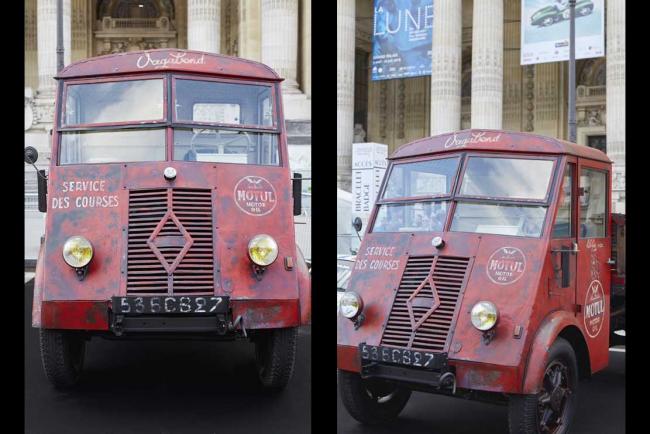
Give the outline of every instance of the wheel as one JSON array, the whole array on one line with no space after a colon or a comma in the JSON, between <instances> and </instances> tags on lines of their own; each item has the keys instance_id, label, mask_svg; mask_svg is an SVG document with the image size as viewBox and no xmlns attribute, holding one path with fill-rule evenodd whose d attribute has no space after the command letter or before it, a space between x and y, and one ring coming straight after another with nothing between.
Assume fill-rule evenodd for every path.
<instances>
[{"instance_id":1,"label":"wheel","mask_svg":"<svg viewBox=\"0 0 650 434\"><path fill-rule=\"evenodd\" d=\"M380 380L365 380L357 373L338 370L338 377L339 389L342 402L351 416L358 421L365 424L376 424L385 423L395 419L407 404L411 394L410 390L393 385Z\"/></svg>"},{"instance_id":2,"label":"wheel","mask_svg":"<svg viewBox=\"0 0 650 434\"><path fill-rule=\"evenodd\" d=\"M547 17L541 22L542 26L547 26L551 25L557 21L553 18L551 17Z\"/></svg>"},{"instance_id":3,"label":"wheel","mask_svg":"<svg viewBox=\"0 0 650 434\"><path fill-rule=\"evenodd\" d=\"M532 395L511 395L508 413L510 434L568 434L576 408L578 384L578 372L575 352L569 343L563 338L558 338L549 350L549 355L542 383L540 392Z\"/></svg>"},{"instance_id":4,"label":"wheel","mask_svg":"<svg viewBox=\"0 0 650 434\"><path fill-rule=\"evenodd\" d=\"M86 344L84 339L74 332L46 329L40 329L40 349L42 362L45 373L48 379L56 389L65 389L73 386L77 383L83 367L85 355Z\"/></svg>"},{"instance_id":5,"label":"wheel","mask_svg":"<svg viewBox=\"0 0 650 434\"><path fill-rule=\"evenodd\" d=\"M255 343L256 361L259 381L264 388L276 391L282 390L288 383L292 376L295 362L297 328L292 328L276 329L263 332L257 339Z\"/></svg>"}]
</instances>

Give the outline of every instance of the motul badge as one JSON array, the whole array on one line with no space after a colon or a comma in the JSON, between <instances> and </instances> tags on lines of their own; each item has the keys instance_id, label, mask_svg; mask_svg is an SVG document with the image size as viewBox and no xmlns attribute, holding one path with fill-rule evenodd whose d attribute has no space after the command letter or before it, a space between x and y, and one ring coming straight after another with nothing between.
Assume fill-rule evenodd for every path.
<instances>
[{"instance_id":1,"label":"motul badge","mask_svg":"<svg viewBox=\"0 0 650 434\"><path fill-rule=\"evenodd\" d=\"M589 286L586 295L584 310L584 323L587 334L592 338L596 337L599 334L604 322L605 316L605 300L604 291L602 285L599 280L593 280Z\"/></svg>"},{"instance_id":2,"label":"motul badge","mask_svg":"<svg viewBox=\"0 0 650 434\"><path fill-rule=\"evenodd\" d=\"M276 192L273 186L264 178L256 176L247 176L238 181L234 189L234 199L239 209L251 216L263 216L272 212L276 205L277 201Z\"/></svg>"},{"instance_id":3,"label":"motul badge","mask_svg":"<svg viewBox=\"0 0 650 434\"><path fill-rule=\"evenodd\" d=\"M501 285L506 285L511 284L519 280L524 273L526 266L526 260L522 251L515 247L502 247L493 253L488 260L486 268L486 272L490 280L495 283Z\"/></svg>"}]
</instances>

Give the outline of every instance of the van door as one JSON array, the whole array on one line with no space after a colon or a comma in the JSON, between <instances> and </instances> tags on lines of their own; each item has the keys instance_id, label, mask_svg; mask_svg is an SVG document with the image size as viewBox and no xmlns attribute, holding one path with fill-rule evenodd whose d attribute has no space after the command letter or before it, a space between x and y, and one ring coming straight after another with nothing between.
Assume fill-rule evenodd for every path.
<instances>
[{"instance_id":1,"label":"van door","mask_svg":"<svg viewBox=\"0 0 650 434\"><path fill-rule=\"evenodd\" d=\"M610 275L608 261L611 253L610 230L610 165L601 163L579 159L578 172L578 269L576 294L577 314L590 350L592 373L607 366L608 358L610 299Z\"/></svg>"},{"instance_id":2,"label":"van door","mask_svg":"<svg viewBox=\"0 0 650 434\"><path fill-rule=\"evenodd\" d=\"M551 290L549 294L556 308L567 311L574 311L576 302L577 256L577 244L576 223L577 219L576 206L577 197L576 166L577 159L568 157L560 187L557 209L551 235L550 248L551 261L553 272L549 286Z\"/></svg>"}]
</instances>

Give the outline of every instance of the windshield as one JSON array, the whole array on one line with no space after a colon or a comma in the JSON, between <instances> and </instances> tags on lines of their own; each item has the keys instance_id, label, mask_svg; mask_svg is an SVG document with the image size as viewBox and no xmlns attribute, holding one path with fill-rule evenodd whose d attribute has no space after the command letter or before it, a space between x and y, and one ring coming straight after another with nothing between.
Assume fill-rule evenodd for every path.
<instances>
[{"instance_id":1,"label":"windshield","mask_svg":"<svg viewBox=\"0 0 650 434\"><path fill-rule=\"evenodd\" d=\"M155 79L120 81L83 84L72 84L67 86L66 91L64 125L69 126L89 124L96 124L162 120L164 116L164 88L162 78Z\"/></svg>"},{"instance_id":2,"label":"windshield","mask_svg":"<svg viewBox=\"0 0 650 434\"><path fill-rule=\"evenodd\" d=\"M493 198L534 200L545 200L549 187L554 164L552 160L485 157L469 157L461 185L460 194L466 196Z\"/></svg>"},{"instance_id":3,"label":"windshield","mask_svg":"<svg viewBox=\"0 0 650 434\"><path fill-rule=\"evenodd\" d=\"M442 196L450 194L453 182L458 167L459 157L454 157L414 163L395 164L392 169L387 183L383 198L397 198L427 196Z\"/></svg>"},{"instance_id":4,"label":"windshield","mask_svg":"<svg viewBox=\"0 0 650 434\"><path fill-rule=\"evenodd\" d=\"M279 166L279 132L274 126L273 86L269 84L249 84L178 78L171 80L159 77L131 79L91 83L69 83L65 88L59 151L59 163L63 165L76 164L166 161L169 147L173 147L171 153L173 160ZM167 89L172 87L173 80L173 115L168 118L166 109Z\"/></svg>"},{"instance_id":5,"label":"windshield","mask_svg":"<svg viewBox=\"0 0 650 434\"><path fill-rule=\"evenodd\" d=\"M239 84L191 79L175 79L175 108L174 112L175 120L180 122L207 123L269 127L274 125L273 118L272 89L270 85Z\"/></svg>"},{"instance_id":6,"label":"windshield","mask_svg":"<svg viewBox=\"0 0 650 434\"><path fill-rule=\"evenodd\" d=\"M549 194L555 159L500 157L471 155L464 158L461 184L454 189L455 180L461 160L459 156L413 163L393 164L382 196L377 206L377 211L373 224L372 232L442 232L448 226L451 231L530 237L541 237L547 212ZM451 218L448 211L453 209Z\"/></svg>"}]
</instances>

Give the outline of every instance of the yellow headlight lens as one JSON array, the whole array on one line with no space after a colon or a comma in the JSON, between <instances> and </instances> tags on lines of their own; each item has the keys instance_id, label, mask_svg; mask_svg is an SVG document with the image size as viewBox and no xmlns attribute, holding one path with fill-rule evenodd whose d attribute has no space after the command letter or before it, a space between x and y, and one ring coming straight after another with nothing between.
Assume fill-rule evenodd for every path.
<instances>
[{"instance_id":1,"label":"yellow headlight lens","mask_svg":"<svg viewBox=\"0 0 650 434\"><path fill-rule=\"evenodd\" d=\"M356 293L352 291L348 291L342 294L340 299L339 304L340 313L345 317L349 319L353 319L357 317L363 308L363 302L360 296Z\"/></svg>"},{"instance_id":2,"label":"yellow headlight lens","mask_svg":"<svg viewBox=\"0 0 650 434\"><path fill-rule=\"evenodd\" d=\"M474 305L471 311L471 319L472 323L478 330L485 331L489 330L495 326L498 318L498 312L496 306L492 303L488 301L480 301Z\"/></svg>"},{"instance_id":3,"label":"yellow headlight lens","mask_svg":"<svg viewBox=\"0 0 650 434\"><path fill-rule=\"evenodd\" d=\"M72 267L79 268L86 266L91 260L93 256L93 248L90 242L85 238L81 236L74 236L65 241L63 248L63 257L66 263Z\"/></svg>"},{"instance_id":4,"label":"yellow headlight lens","mask_svg":"<svg viewBox=\"0 0 650 434\"><path fill-rule=\"evenodd\" d=\"M248 253L251 260L256 264L260 266L267 266L273 263L276 259L278 255L278 247L276 241L271 236L264 234L260 234L251 239L248 245Z\"/></svg>"}]
</instances>

